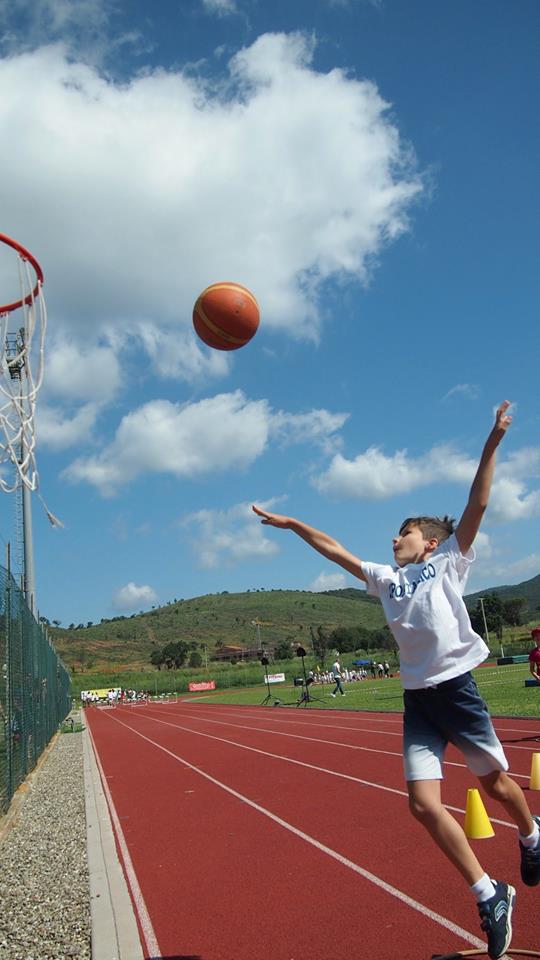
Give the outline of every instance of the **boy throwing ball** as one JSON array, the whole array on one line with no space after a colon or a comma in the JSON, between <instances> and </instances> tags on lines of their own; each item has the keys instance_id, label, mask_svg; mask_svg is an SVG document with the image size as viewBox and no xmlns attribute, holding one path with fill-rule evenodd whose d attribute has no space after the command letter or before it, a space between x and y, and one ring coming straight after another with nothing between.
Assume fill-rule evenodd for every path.
<instances>
[{"instance_id":1,"label":"boy throwing ball","mask_svg":"<svg viewBox=\"0 0 540 960\"><path fill-rule=\"evenodd\" d=\"M393 540L395 566L364 562L326 534L298 520L252 507L265 524L293 531L317 551L366 583L369 594L379 596L389 625L400 650L401 677L404 689L404 767L411 813L425 827L437 845L465 879L477 901L482 928L486 935L489 957L496 960L509 948L512 934L511 919L516 893L511 884L488 877L473 851L461 826L442 804L440 787L445 749L450 741L458 747L488 795L501 803L518 828L522 881L530 887L540 883L540 817L532 816L521 788L507 775L508 762L471 673L490 653L482 638L473 631L462 595L474 554L472 546L488 503L498 447L513 419L507 413L509 402L505 400L496 412L496 420L483 449L464 513L455 529L453 519L423 516L407 518Z\"/></svg>"}]
</instances>

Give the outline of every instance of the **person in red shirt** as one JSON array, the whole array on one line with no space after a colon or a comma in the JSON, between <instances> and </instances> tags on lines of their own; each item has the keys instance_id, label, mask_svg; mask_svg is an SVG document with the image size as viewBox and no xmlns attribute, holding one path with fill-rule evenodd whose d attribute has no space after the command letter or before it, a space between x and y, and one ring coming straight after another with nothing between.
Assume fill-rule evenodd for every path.
<instances>
[{"instance_id":1,"label":"person in red shirt","mask_svg":"<svg viewBox=\"0 0 540 960\"><path fill-rule=\"evenodd\" d=\"M529 655L529 665L532 676L536 681L540 683L540 627L535 627L531 632L532 638L536 645L531 651Z\"/></svg>"}]
</instances>

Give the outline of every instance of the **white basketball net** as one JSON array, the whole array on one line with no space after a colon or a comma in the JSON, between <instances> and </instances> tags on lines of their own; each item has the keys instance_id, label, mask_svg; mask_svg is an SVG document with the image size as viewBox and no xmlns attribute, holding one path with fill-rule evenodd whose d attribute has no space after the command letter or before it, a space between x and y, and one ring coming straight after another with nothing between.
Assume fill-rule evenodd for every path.
<instances>
[{"instance_id":1,"label":"white basketball net","mask_svg":"<svg viewBox=\"0 0 540 960\"><path fill-rule=\"evenodd\" d=\"M7 493L15 491L23 484L33 491L37 490L39 483L35 454L35 421L36 399L43 381L44 365L44 349L46 326L46 308L40 281L36 288L36 278L28 261L17 253L21 306L12 312L0 314L0 464L11 463L15 469L15 475L7 476L0 467L0 489ZM16 320L23 321L15 328Z\"/></svg>"}]
</instances>

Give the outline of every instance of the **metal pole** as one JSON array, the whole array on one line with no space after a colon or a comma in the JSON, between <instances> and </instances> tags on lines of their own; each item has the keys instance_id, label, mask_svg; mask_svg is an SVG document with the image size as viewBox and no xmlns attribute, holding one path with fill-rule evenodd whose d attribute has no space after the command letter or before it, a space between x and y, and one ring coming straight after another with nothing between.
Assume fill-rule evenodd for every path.
<instances>
[{"instance_id":1,"label":"metal pole","mask_svg":"<svg viewBox=\"0 0 540 960\"><path fill-rule=\"evenodd\" d=\"M5 605L6 659L5 667L6 711L7 728L6 732L7 740L6 762L7 770L7 800L9 805L14 791L13 786L13 746L12 742L13 726L12 679L11 616L11 559L10 544L9 541L6 545L6 565L7 571Z\"/></svg>"},{"instance_id":2,"label":"metal pole","mask_svg":"<svg viewBox=\"0 0 540 960\"><path fill-rule=\"evenodd\" d=\"M486 642L489 647L489 636L486 619L484 607L484 598L480 597L479 600L481 607L482 612L485 631Z\"/></svg>"},{"instance_id":3,"label":"metal pole","mask_svg":"<svg viewBox=\"0 0 540 960\"><path fill-rule=\"evenodd\" d=\"M23 481L22 486L22 504L23 526L24 554L24 593L27 604L32 614L35 616L36 605L35 586L35 578L33 544L32 525L31 491Z\"/></svg>"},{"instance_id":4,"label":"metal pole","mask_svg":"<svg viewBox=\"0 0 540 960\"><path fill-rule=\"evenodd\" d=\"M486 637L486 641L489 647L489 636L486 619L484 607L484 598L479 597L479 601L481 606L483 618ZM502 642L500 644L501 652L501 656L504 657L504 650Z\"/></svg>"}]
</instances>

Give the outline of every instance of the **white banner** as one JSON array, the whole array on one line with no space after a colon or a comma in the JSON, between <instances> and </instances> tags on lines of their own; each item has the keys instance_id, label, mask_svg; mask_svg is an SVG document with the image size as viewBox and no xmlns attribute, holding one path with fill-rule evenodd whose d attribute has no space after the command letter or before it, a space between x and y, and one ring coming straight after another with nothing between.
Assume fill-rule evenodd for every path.
<instances>
[{"instance_id":1,"label":"white banner","mask_svg":"<svg viewBox=\"0 0 540 960\"><path fill-rule=\"evenodd\" d=\"M268 674L268 683L277 683L285 681L285 673L277 673L275 674ZM266 677L264 679L266 682Z\"/></svg>"}]
</instances>

